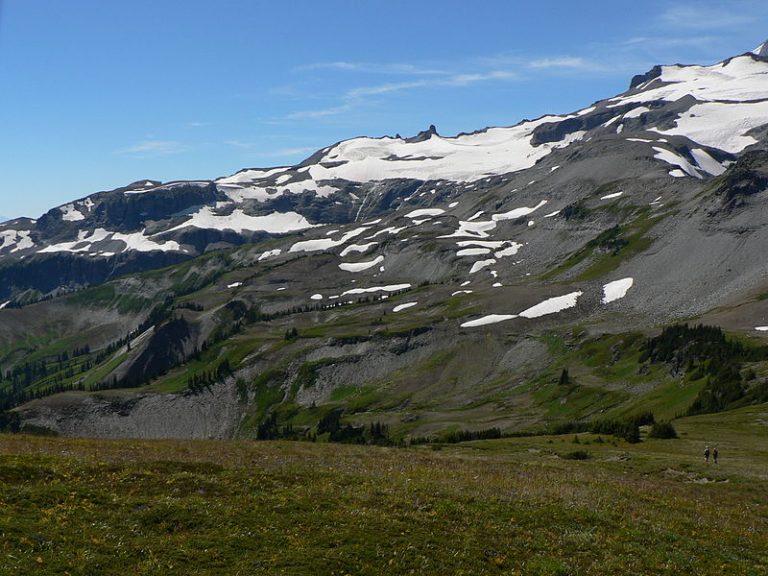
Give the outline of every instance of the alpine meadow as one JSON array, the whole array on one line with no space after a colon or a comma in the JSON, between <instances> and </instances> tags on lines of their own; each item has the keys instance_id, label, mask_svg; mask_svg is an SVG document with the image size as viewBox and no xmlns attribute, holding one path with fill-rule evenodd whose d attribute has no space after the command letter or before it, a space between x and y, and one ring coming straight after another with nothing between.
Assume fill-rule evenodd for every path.
<instances>
[{"instance_id":1,"label":"alpine meadow","mask_svg":"<svg viewBox=\"0 0 768 576\"><path fill-rule=\"evenodd\" d=\"M196 144L160 138L170 118L153 117L145 144L120 148L120 133L112 133L114 157L129 157L137 173L118 188L66 198L36 218L22 217L10 201L25 197L16 184L3 189L0 221L0 574L325 575L768 575L768 43L698 64L659 64L627 74L621 93L602 93L576 110L447 136L424 114L458 90L534 90L537 73L558 89L622 73L643 42L678 50L716 46L717 35L746 24L737 11L709 19L715 8L658 8L657 29L678 25L688 40L622 37L603 64L573 54L585 47L541 26L559 52L526 62L513 38L507 52L479 57L472 44L502 41L469 34L489 6L468 17L466 35L441 33L470 7L449 1L434 25L434 45L468 54L417 60L430 38L414 39L412 63L394 31L390 64L365 53L362 31L388 39L376 26L420 26L427 6L379 8L382 23L355 14L373 7L333 0L330 13L300 2L332 35L348 26L362 53L334 36L310 47L315 61L291 61L294 47L270 43L270 68L257 69L272 31L228 38L224 26L195 37L192 64L242 73L163 84L131 75L136 107L121 103L127 117L172 91L174 107L234 108L263 92L276 102L318 106L277 114L263 107L240 127L262 132L300 160L202 176L193 154L215 154L209 133ZM181 28L204 14L195 0L155 48L137 38L134 57L149 70L190 48ZM342 129L346 138L318 149L280 145L289 127L317 137ZM268 28L269 1L246 7L228 0L228 17ZM146 173L188 155L190 180L162 180ZM359 136L359 115L390 123L392 136ZM419 116L421 131L395 133L419 98L433 99ZM343 74L378 78L378 84L345 88L339 96L328 96ZM78 0L81 26L118 10ZM19 25L27 7L10 0L0 30ZM19 180L47 189L45 158L38 158L40 174L20 174ZM254 54L254 68L214 58L241 50ZM18 110L31 114L56 94L45 89ZM25 134L16 141L18 156L38 154ZM256 146L229 138L226 149L251 154ZM102 73L128 72L128 52ZM219 130L215 122L188 122L183 130ZM245 76L258 74L275 82L257 90ZM117 40L136 22L112 20ZM72 159L86 139L72 130ZM117 45L105 44L103 58L113 58ZM450 100L456 115L471 105ZM327 78L322 88L302 83Z\"/></svg>"}]
</instances>

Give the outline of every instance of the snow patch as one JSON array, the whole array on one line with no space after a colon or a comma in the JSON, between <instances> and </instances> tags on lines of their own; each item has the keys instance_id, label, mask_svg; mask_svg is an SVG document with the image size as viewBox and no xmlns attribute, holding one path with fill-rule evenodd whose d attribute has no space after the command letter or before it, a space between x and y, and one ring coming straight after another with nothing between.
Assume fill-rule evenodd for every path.
<instances>
[{"instance_id":1,"label":"snow patch","mask_svg":"<svg viewBox=\"0 0 768 576\"><path fill-rule=\"evenodd\" d=\"M384 260L384 256L380 255L373 260L365 262L353 263L343 263L339 264L339 268L345 271L352 272L359 272L367 270L377 265Z\"/></svg>"},{"instance_id":2,"label":"snow patch","mask_svg":"<svg viewBox=\"0 0 768 576\"><path fill-rule=\"evenodd\" d=\"M516 242L510 242L509 246L501 250L495 252L494 255L497 258L501 258L509 256L516 255L521 247L524 245Z\"/></svg>"},{"instance_id":3,"label":"snow patch","mask_svg":"<svg viewBox=\"0 0 768 576\"><path fill-rule=\"evenodd\" d=\"M385 292L395 292L411 288L412 284L398 284L396 285L379 286L367 288L357 288L346 291L341 294L341 296L362 294L366 293Z\"/></svg>"},{"instance_id":4,"label":"snow patch","mask_svg":"<svg viewBox=\"0 0 768 576\"><path fill-rule=\"evenodd\" d=\"M486 259L488 260L483 260L475 262L468 273L473 274L479 271L488 266L495 264L498 261L495 259Z\"/></svg>"},{"instance_id":5,"label":"snow patch","mask_svg":"<svg viewBox=\"0 0 768 576\"><path fill-rule=\"evenodd\" d=\"M632 286L634 281L632 277L629 277L610 282L603 286L603 296L601 301L603 304L607 304L616 300L623 298Z\"/></svg>"},{"instance_id":6,"label":"snow patch","mask_svg":"<svg viewBox=\"0 0 768 576\"><path fill-rule=\"evenodd\" d=\"M368 251L372 247L378 245L378 242L370 242L363 244L351 244L345 248L340 252L340 256L344 257L351 253L364 253Z\"/></svg>"},{"instance_id":7,"label":"snow patch","mask_svg":"<svg viewBox=\"0 0 768 576\"><path fill-rule=\"evenodd\" d=\"M282 250L278 248L279 249L275 249L267 251L266 251L259 256L258 261L261 261L270 258L278 256L281 254Z\"/></svg>"},{"instance_id":8,"label":"snow patch","mask_svg":"<svg viewBox=\"0 0 768 576\"><path fill-rule=\"evenodd\" d=\"M465 221L459 221L459 228L451 234L447 235L439 236L438 239L462 237L478 238L479 239L486 238L489 236L488 232L496 228L497 224L495 221L477 221L473 222Z\"/></svg>"},{"instance_id":9,"label":"snow patch","mask_svg":"<svg viewBox=\"0 0 768 576\"><path fill-rule=\"evenodd\" d=\"M228 184L240 184L268 178L274 175L288 171L289 167L279 167L265 170L251 169L243 170L231 176L218 179L215 183Z\"/></svg>"},{"instance_id":10,"label":"snow patch","mask_svg":"<svg viewBox=\"0 0 768 576\"><path fill-rule=\"evenodd\" d=\"M760 102L710 102L694 105L677 119L675 127L667 130L649 129L664 135L683 135L703 145L736 154L742 151L747 147L757 142L755 138L747 134L751 129L768 124L768 101ZM766 100L765 77L763 77L760 98Z\"/></svg>"},{"instance_id":11,"label":"snow patch","mask_svg":"<svg viewBox=\"0 0 768 576\"><path fill-rule=\"evenodd\" d=\"M477 212L467 220L470 222L471 222L478 219L479 217L485 213L485 211L481 211L483 210Z\"/></svg>"},{"instance_id":12,"label":"snow patch","mask_svg":"<svg viewBox=\"0 0 768 576\"><path fill-rule=\"evenodd\" d=\"M62 219L65 221L73 222L85 220L85 215L75 208L74 204L68 204L59 208L59 209L62 214Z\"/></svg>"},{"instance_id":13,"label":"snow patch","mask_svg":"<svg viewBox=\"0 0 768 576\"><path fill-rule=\"evenodd\" d=\"M460 250L455 254L458 256L477 256L489 254L492 250L489 248L465 248Z\"/></svg>"},{"instance_id":14,"label":"snow patch","mask_svg":"<svg viewBox=\"0 0 768 576\"><path fill-rule=\"evenodd\" d=\"M700 168L704 171L714 176L718 176L725 172L726 168L705 151L701 149L691 149L691 154Z\"/></svg>"},{"instance_id":15,"label":"snow patch","mask_svg":"<svg viewBox=\"0 0 768 576\"><path fill-rule=\"evenodd\" d=\"M624 119L629 119L638 117L647 112L651 112L649 108L644 106L640 106L635 108L624 114Z\"/></svg>"},{"instance_id":16,"label":"snow patch","mask_svg":"<svg viewBox=\"0 0 768 576\"><path fill-rule=\"evenodd\" d=\"M425 209L418 209L411 212L405 215L406 218L413 219L425 217L431 217L440 215L446 212L445 210L437 208L431 209L427 208Z\"/></svg>"},{"instance_id":17,"label":"snow patch","mask_svg":"<svg viewBox=\"0 0 768 576\"><path fill-rule=\"evenodd\" d=\"M577 300L584 292L578 291L561 296L548 299L520 313L519 316L531 319L559 312L566 309L576 306Z\"/></svg>"},{"instance_id":18,"label":"snow patch","mask_svg":"<svg viewBox=\"0 0 768 576\"><path fill-rule=\"evenodd\" d=\"M339 240L334 240L329 238L301 241L294 244L289 250L289 252L301 252L324 251L344 244L351 239L370 229L367 227L360 227L346 233Z\"/></svg>"},{"instance_id":19,"label":"snow patch","mask_svg":"<svg viewBox=\"0 0 768 576\"><path fill-rule=\"evenodd\" d=\"M678 167L690 176L701 179L702 177L694 166L687 160L681 156L664 148L658 147L652 147L655 152L654 158L661 160L673 166Z\"/></svg>"},{"instance_id":20,"label":"snow patch","mask_svg":"<svg viewBox=\"0 0 768 576\"><path fill-rule=\"evenodd\" d=\"M183 251L181 247L176 241L156 242L149 237L144 235L145 231L127 234L108 231L102 228L97 228L89 234L87 231L79 231L77 241L65 242L49 246L39 251L41 253L56 253L60 252L81 253L90 252L94 244L106 241L119 241L125 243L125 250L131 250L139 252L164 251Z\"/></svg>"},{"instance_id":21,"label":"snow patch","mask_svg":"<svg viewBox=\"0 0 768 576\"><path fill-rule=\"evenodd\" d=\"M391 226L378 231L371 236L364 238L367 240L371 240L381 235L387 234L394 235L406 229L408 227L397 227Z\"/></svg>"},{"instance_id":22,"label":"snow patch","mask_svg":"<svg viewBox=\"0 0 768 576\"><path fill-rule=\"evenodd\" d=\"M460 324L462 328L470 328L494 324L513 319L518 317L516 315L506 314L491 314L477 319Z\"/></svg>"},{"instance_id":23,"label":"snow patch","mask_svg":"<svg viewBox=\"0 0 768 576\"><path fill-rule=\"evenodd\" d=\"M530 214L546 204L548 200L542 200L534 207L525 207L517 208L505 213L495 214L491 217L493 221L513 220Z\"/></svg>"},{"instance_id":24,"label":"snow patch","mask_svg":"<svg viewBox=\"0 0 768 576\"><path fill-rule=\"evenodd\" d=\"M393 312L397 313L398 312L402 311L417 305L419 303L414 301L415 302L410 302L398 305L393 308Z\"/></svg>"},{"instance_id":25,"label":"snow patch","mask_svg":"<svg viewBox=\"0 0 768 576\"><path fill-rule=\"evenodd\" d=\"M305 217L295 212L277 212L263 216L250 216L241 209L235 209L230 215L219 215L215 213L213 208L209 206L204 206L187 221L158 235L190 227L201 229L230 230L241 234L245 231L262 231L270 233L285 233L312 228L316 226L307 221Z\"/></svg>"},{"instance_id":26,"label":"snow patch","mask_svg":"<svg viewBox=\"0 0 768 576\"><path fill-rule=\"evenodd\" d=\"M10 253L16 252L34 247L35 243L30 236L31 231L27 230L10 230L0 231L0 250L11 248Z\"/></svg>"}]
</instances>

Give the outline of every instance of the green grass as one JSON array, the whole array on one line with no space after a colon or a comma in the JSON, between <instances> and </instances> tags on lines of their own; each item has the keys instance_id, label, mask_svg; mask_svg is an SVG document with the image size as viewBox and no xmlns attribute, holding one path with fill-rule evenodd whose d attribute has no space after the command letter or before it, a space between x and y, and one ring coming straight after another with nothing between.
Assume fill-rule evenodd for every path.
<instances>
[{"instance_id":1,"label":"green grass","mask_svg":"<svg viewBox=\"0 0 768 576\"><path fill-rule=\"evenodd\" d=\"M145 574L296 575L463 574L467 575L644 574L752 575L768 573L768 521L762 512L768 504L766 406L731 413L689 418L676 422L680 440L646 440L634 446L581 433L578 446L571 436L521 438L475 442L433 450L427 447L398 449L286 442L102 441L0 435L0 574ZM721 464L705 466L700 454L705 443L719 446Z\"/></svg>"},{"instance_id":2,"label":"green grass","mask_svg":"<svg viewBox=\"0 0 768 576\"><path fill-rule=\"evenodd\" d=\"M665 215L651 216L647 209L641 211L639 215L632 221L617 228L613 228L603 232L569 257L563 263L540 276L542 280L552 279L569 270L587 261L586 267L578 273L575 280L582 281L598 279L619 267L623 262L630 259L649 248L654 240L647 234Z\"/></svg>"},{"instance_id":3,"label":"green grass","mask_svg":"<svg viewBox=\"0 0 768 576\"><path fill-rule=\"evenodd\" d=\"M339 386L332 391L330 398L331 402L339 402L347 399L359 393L362 388L355 386Z\"/></svg>"},{"instance_id":4,"label":"green grass","mask_svg":"<svg viewBox=\"0 0 768 576\"><path fill-rule=\"evenodd\" d=\"M139 313L151 307L152 300L128 293L123 293L118 290L115 283L106 283L99 286L82 291L67 297L65 300L66 304L92 307L113 308L122 314L135 313Z\"/></svg>"}]
</instances>

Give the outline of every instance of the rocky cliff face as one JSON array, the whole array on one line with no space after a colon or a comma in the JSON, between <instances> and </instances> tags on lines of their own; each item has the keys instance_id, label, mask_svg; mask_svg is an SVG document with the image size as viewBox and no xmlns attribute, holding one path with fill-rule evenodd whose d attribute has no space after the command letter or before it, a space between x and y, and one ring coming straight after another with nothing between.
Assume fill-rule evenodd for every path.
<instances>
[{"instance_id":1,"label":"rocky cliff face","mask_svg":"<svg viewBox=\"0 0 768 576\"><path fill-rule=\"evenodd\" d=\"M79 437L162 439L166 438L221 439L233 437L244 409L238 398L235 386L231 383L221 384L197 395L164 394L110 395L78 395L74 393L57 397L53 403L49 401L31 404L24 415L23 426L31 430L46 430L58 435Z\"/></svg>"}]
</instances>

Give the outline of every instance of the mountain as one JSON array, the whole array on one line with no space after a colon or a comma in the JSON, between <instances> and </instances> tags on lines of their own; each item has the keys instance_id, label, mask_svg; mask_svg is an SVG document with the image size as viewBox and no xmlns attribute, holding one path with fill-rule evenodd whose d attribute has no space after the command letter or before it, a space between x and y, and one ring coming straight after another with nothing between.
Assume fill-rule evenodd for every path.
<instances>
[{"instance_id":1,"label":"mountain","mask_svg":"<svg viewBox=\"0 0 768 576\"><path fill-rule=\"evenodd\" d=\"M530 169L557 151L583 149L598 140L637 144L638 153L649 154L674 177L700 179L721 174L737 155L761 144L768 111L763 79L767 65L764 45L752 52L712 66L663 66L633 78L629 91L570 115L544 117L508 128L493 128L449 138L441 137L433 127L414 138L356 138L325 148L297 166L246 170L217 180L162 183L144 179L113 191L94 194L50 210L36 221L22 219L0 226L0 298L11 298L31 288L45 294L80 288L129 272L173 264L213 249L331 224L347 224L386 215L400 206L428 207L466 191L484 189L497 177Z\"/></svg>"},{"instance_id":2,"label":"mountain","mask_svg":"<svg viewBox=\"0 0 768 576\"><path fill-rule=\"evenodd\" d=\"M670 322L697 319L756 336L768 321L768 276L761 248L768 244L768 139L768 59L765 45L711 66L659 66L633 78L627 91L571 114L528 119L515 126L444 137L433 126L414 137L354 138L326 147L295 166L249 169L210 181L159 182L146 179L54 208L36 220L18 219L0 226L0 365L6 407L28 424L66 434L162 436L270 436L290 430L316 433L331 422L384 423L401 435L422 436L463 427L520 430L565 418L584 419L649 406L670 417L683 412L710 385L698 380L682 396L673 394L677 373L645 364L642 337ZM568 366L581 384L573 390L558 388L558 374Z\"/></svg>"}]
</instances>

